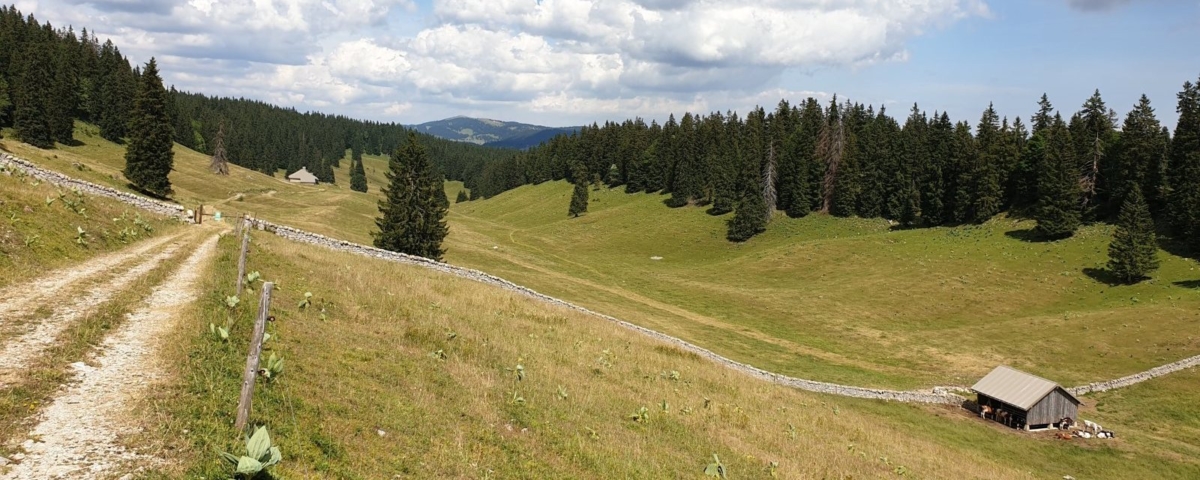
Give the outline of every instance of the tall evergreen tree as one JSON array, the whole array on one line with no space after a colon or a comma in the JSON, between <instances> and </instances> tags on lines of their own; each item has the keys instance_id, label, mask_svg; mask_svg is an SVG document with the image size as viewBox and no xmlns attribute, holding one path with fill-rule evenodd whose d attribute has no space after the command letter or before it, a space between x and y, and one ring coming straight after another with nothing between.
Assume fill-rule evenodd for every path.
<instances>
[{"instance_id":1,"label":"tall evergreen tree","mask_svg":"<svg viewBox=\"0 0 1200 480\"><path fill-rule=\"evenodd\" d=\"M3 75L0 75L0 127L9 125L9 116L12 105L9 93L9 86Z\"/></svg>"},{"instance_id":2,"label":"tall evergreen tree","mask_svg":"<svg viewBox=\"0 0 1200 480\"><path fill-rule=\"evenodd\" d=\"M819 172L819 163L816 157L816 148L824 120L824 113L818 101L810 98L805 101L796 124L785 146L788 153L786 158L787 176L782 176L785 166L781 165L781 183L780 192L781 206L790 217L795 218L803 217L813 210L814 203L818 196L813 184L820 177L813 177L814 173Z\"/></svg>"},{"instance_id":3,"label":"tall evergreen tree","mask_svg":"<svg viewBox=\"0 0 1200 480\"><path fill-rule=\"evenodd\" d=\"M578 162L573 169L573 181L574 187L568 213L570 217L577 217L587 212L589 199L588 180L588 173L582 162Z\"/></svg>"},{"instance_id":4,"label":"tall evergreen tree","mask_svg":"<svg viewBox=\"0 0 1200 480\"><path fill-rule=\"evenodd\" d=\"M409 131L407 142L395 150L389 159L388 186L382 190L384 198L379 201L380 217L375 221L379 231L373 233L375 246L387 250L439 260L443 256L442 242L448 233L445 217L447 210L443 205L446 199L443 187L434 172L425 149L420 143L415 132Z\"/></svg>"},{"instance_id":5,"label":"tall evergreen tree","mask_svg":"<svg viewBox=\"0 0 1200 480\"><path fill-rule=\"evenodd\" d=\"M949 198L947 202L947 212L950 216L950 223L961 224L976 221L975 208L977 176L981 174L977 158L978 154L975 140L972 134L970 125L963 120L955 124L950 160L948 162L949 171L945 174L951 179L946 192Z\"/></svg>"},{"instance_id":6,"label":"tall evergreen tree","mask_svg":"<svg viewBox=\"0 0 1200 480\"><path fill-rule=\"evenodd\" d=\"M54 141L48 114L51 98L53 78L49 45L44 42L35 40L28 43L19 58L17 80L14 87L14 127L17 138L26 143L41 148L53 148Z\"/></svg>"},{"instance_id":7,"label":"tall evergreen tree","mask_svg":"<svg viewBox=\"0 0 1200 480\"><path fill-rule=\"evenodd\" d=\"M1168 146L1167 140L1161 134L1162 128L1147 97L1143 94L1138 103L1128 114L1124 122L1120 137L1114 148L1114 177L1108 182L1114 186L1110 202L1124 202L1129 193L1135 186L1141 190L1153 213L1161 209L1165 187L1162 183L1167 160ZM1114 211L1118 209L1109 207Z\"/></svg>"},{"instance_id":8,"label":"tall evergreen tree","mask_svg":"<svg viewBox=\"0 0 1200 480\"><path fill-rule=\"evenodd\" d=\"M1079 191L1079 184L1074 152L1069 130L1061 117L1056 115L1053 123L1048 128L1038 132L1031 143L1045 144L1043 157L1039 163L1038 191L1039 201L1035 214L1037 222L1036 233L1043 238L1050 239L1066 238L1074 234L1080 224Z\"/></svg>"},{"instance_id":9,"label":"tall evergreen tree","mask_svg":"<svg viewBox=\"0 0 1200 480\"><path fill-rule=\"evenodd\" d=\"M461 203L469 201L469 196L466 189L460 189L457 194L456 198L455 203Z\"/></svg>"},{"instance_id":10,"label":"tall evergreen tree","mask_svg":"<svg viewBox=\"0 0 1200 480\"><path fill-rule=\"evenodd\" d=\"M361 158L358 160L352 159L352 163L350 175L350 186L351 190L361 192L368 192L368 184L366 179L365 172ZM458 193L462 194L463 190Z\"/></svg>"},{"instance_id":11,"label":"tall evergreen tree","mask_svg":"<svg viewBox=\"0 0 1200 480\"><path fill-rule=\"evenodd\" d=\"M45 114L53 137L58 142L68 144L73 143L74 121L77 105L77 71L80 60L73 54L77 52L77 41L72 32L68 32L61 40L51 47L54 76L51 86L51 94ZM59 35L50 32L51 36Z\"/></svg>"},{"instance_id":12,"label":"tall evergreen tree","mask_svg":"<svg viewBox=\"0 0 1200 480\"><path fill-rule=\"evenodd\" d=\"M1171 145L1168 172L1170 189L1168 194L1169 208L1169 222L1172 231L1177 237L1190 240L1194 247L1200 252L1200 79L1196 84L1185 82L1183 89L1178 95L1177 111L1179 115Z\"/></svg>"},{"instance_id":13,"label":"tall evergreen tree","mask_svg":"<svg viewBox=\"0 0 1200 480\"><path fill-rule=\"evenodd\" d=\"M1109 247L1109 256L1108 269L1120 280L1129 284L1135 283L1145 278L1159 267L1155 229L1148 205L1139 188L1135 183L1126 196L1127 197L1120 211L1115 231Z\"/></svg>"},{"instance_id":14,"label":"tall evergreen tree","mask_svg":"<svg viewBox=\"0 0 1200 480\"><path fill-rule=\"evenodd\" d=\"M1001 130L998 116L992 104L990 104L983 114L976 130L976 153L973 165L972 186L973 194L970 222L982 223L999 213L1003 205L1002 173L1000 164L1005 161L1005 132Z\"/></svg>"},{"instance_id":15,"label":"tall evergreen tree","mask_svg":"<svg viewBox=\"0 0 1200 480\"><path fill-rule=\"evenodd\" d=\"M125 155L126 165L123 172L126 178L138 189L157 196L165 197L173 193L168 176L173 167L173 132L167 108L167 93L159 75L155 59L151 58L141 76L140 83L135 100L129 128L129 144Z\"/></svg>"},{"instance_id":16,"label":"tall evergreen tree","mask_svg":"<svg viewBox=\"0 0 1200 480\"><path fill-rule=\"evenodd\" d=\"M101 49L99 64L101 71L98 90L96 95L94 108L99 117L97 121L101 137L116 143L122 143L127 133L127 129L131 121L131 108L137 89L137 81L127 61L111 41L107 41Z\"/></svg>"},{"instance_id":17,"label":"tall evergreen tree","mask_svg":"<svg viewBox=\"0 0 1200 480\"><path fill-rule=\"evenodd\" d=\"M767 217L765 213L767 207L763 195L762 177L759 173L759 159L745 156L742 160L739 176L739 200L733 217L728 220L727 227L727 239L734 242L744 242L765 230Z\"/></svg>"}]
</instances>

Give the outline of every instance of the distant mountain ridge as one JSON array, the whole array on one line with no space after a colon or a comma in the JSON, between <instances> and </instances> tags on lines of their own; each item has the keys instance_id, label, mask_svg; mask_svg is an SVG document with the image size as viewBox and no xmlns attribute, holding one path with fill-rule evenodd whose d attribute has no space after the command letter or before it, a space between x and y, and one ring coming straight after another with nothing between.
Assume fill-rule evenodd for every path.
<instances>
[{"instance_id":1,"label":"distant mountain ridge","mask_svg":"<svg viewBox=\"0 0 1200 480\"><path fill-rule=\"evenodd\" d=\"M505 148L526 149L539 144L559 134L568 134L578 131L579 127L557 128L491 119L458 116L409 126L417 131L438 137L451 140Z\"/></svg>"}]
</instances>

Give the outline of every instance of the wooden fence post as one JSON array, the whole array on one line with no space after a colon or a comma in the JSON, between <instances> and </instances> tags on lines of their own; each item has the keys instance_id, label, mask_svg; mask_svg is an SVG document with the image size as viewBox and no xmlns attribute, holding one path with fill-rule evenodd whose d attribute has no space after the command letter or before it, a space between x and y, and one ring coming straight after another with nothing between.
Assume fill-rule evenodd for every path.
<instances>
[{"instance_id":1,"label":"wooden fence post","mask_svg":"<svg viewBox=\"0 0 1200 480\"><path fill-rule=\"evenodd\" d=\"M235 428L240 431L245 428L251 409L253 390L259 368L263 342L273 288L273 282L267 282L263 284L260 303L254 326L239 399Z\"/></svg>"},{"instance_id":2,"label":"wooden fence post","mask_svg":"<svg viewBox=\"0 0 1200 480\"><path fill-rule=\"evenodd\" d=\"M242 235L242 240L238 265L238 276L236 284L236 291L235 295L240 297L244 286L246 271L246 259L248 251L249 231L244 231Z\"/></svg>"}]
</instances>

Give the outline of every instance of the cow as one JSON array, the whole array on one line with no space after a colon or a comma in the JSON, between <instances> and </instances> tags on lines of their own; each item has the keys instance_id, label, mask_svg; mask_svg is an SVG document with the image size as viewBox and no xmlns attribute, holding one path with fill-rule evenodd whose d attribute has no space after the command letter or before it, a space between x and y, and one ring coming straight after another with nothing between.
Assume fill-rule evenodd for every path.
<instances>
[{"instance_id":1,"label":"cow","mask_svg":"<svg viewBox=\"0 0 1200 480\"><path fill-rule=\"evenodd\" d=\"M982 405L980 408L980 417L986 419L990 414L994 419L994 414L995 410L991 407L987 405Z\"/></svg>"},{"instance_id":2,"label":"cow","mask_svg":"<svg viewBox=\"0 0 1200 480\"><path fill-rule=\"evenodd\" d=\"M1069 430L1075 426L1075 420L1069 417L1065 417L1058 422L1058 428L1061 430Z\"/></svg>"},{"instance_id":3,"label":"cow","mask_svg":"<svg viewBox=\"0 0 1200 480\"><path fill-rule=\"evenodd\" d=\"M1000 409L995 412L995 417L996 421L1005 425L1009 425L1010 415L1006 410Z\"/></svg>"}]
</instances>

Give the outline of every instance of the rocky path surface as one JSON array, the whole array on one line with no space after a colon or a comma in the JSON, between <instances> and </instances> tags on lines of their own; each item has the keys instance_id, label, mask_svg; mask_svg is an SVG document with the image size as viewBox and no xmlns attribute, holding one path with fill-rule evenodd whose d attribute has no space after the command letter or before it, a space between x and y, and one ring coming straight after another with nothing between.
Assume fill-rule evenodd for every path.
<instances>
[{"instance_id":1,"label":"rocky path surface","mask_svg":"<svg viewBox=\"0 0 1200 480\"><path fill-rule=\"evenodd\" d=\"M90 361L71 364L77 378L61 390L39 416L38 422L22 445L24 452L14 457L8 471L0 476L4 480L116 478L129 465L147 461L118 443L119 436L131 433L131 401L140 397L168 372L157 360L159 340L170 333L179 322L181 310L197 296L198 283L216 248L217 236L213 235L200 242L184 242L196 246L191 254L160 284L155 287L145 301L108 336ZM161 252L149 260L132 268L128 273L135 274L144 268L147 273L151 268L149 264L170 257L169 253Z\"/></svg>"},{"instance_id":2,"label":"rocky path surface","mask_svg":"<svg viewBox=\"0 0 1200 480\"><path fill-rule=\"evenodd\" d=\"M7 328L17 319L32 312L46 300L55 297L77 283L100 276L124 263L150 252L158 250L166 243L179 237L175 235L150 239L126 249L97 257L77 265L46 273L38 279L28 283L16 284L0 290L0 328Z\"/></svg>"},{"instance_id":3,"label":"rocky path surface","mask_svg":"<svg viewBox=\"0 0 1200 480\"><path fill-rule=\"evenodd\" d=\"M130 265L122 265L114 270L110 276L99 278L97 283L81 295L72 295L59 302L46 302L53 310L49 316L26 325L7 327L19 332L16 337L0 343L0 389L5 388L13 375L29 366L29 362L37 358L58 340L59 335L75 322L83 318L162 264L166 260L174 255L182 245L183 240L177 236L171 238L161 250L144 252Z\"/></svg>"}]
</instances>

